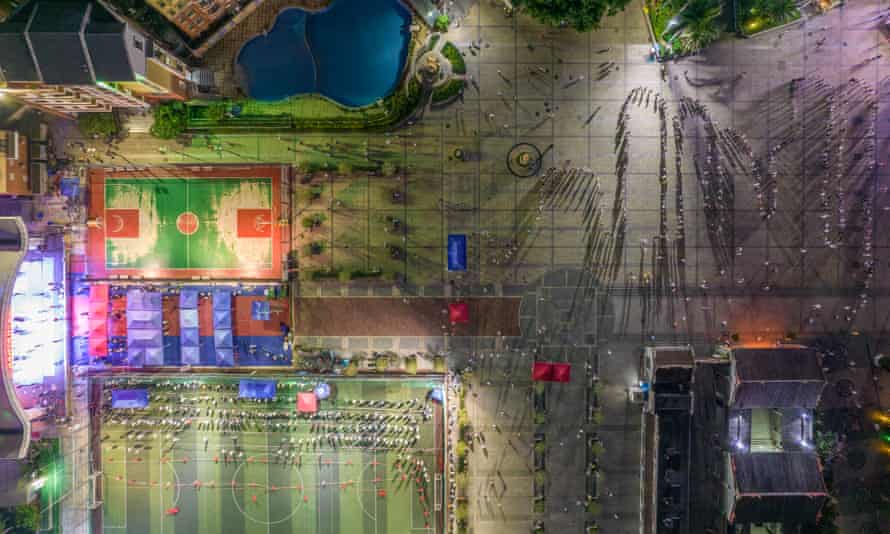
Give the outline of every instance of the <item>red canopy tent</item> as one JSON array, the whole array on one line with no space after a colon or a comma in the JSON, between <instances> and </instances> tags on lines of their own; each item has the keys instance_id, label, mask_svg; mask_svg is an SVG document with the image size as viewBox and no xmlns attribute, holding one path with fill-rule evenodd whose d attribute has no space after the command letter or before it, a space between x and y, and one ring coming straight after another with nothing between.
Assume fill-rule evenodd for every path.
<instances>
[{"instance_id":1,"label":"red canopy tent","mask_svg":"<svg viewBox=\"0 0 890 534\"><path fill-rule=\"evenodd\" d=\"M464 324L469 322L470 318L469 309L467 304L462 302L448 304L449 312L449 319L452 324Z\"/></svg>"},{"instance_id":2,"label":"red canopy tent","mask_svg":"<svg viewBox=\"0 0 890 534\"><path fill-rule=\"evenodd\" d=\"M297 408L300 413L316 413L318 409L318 399L314 392L302 392L297 394Z\"/></svg>"}]
</instances>

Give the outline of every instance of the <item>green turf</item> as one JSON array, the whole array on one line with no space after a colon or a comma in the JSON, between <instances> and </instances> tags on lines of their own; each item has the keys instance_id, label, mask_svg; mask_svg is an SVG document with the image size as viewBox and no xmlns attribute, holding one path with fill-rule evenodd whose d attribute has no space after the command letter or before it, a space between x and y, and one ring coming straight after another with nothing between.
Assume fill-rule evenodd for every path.
<instances>
[{"instance_id":1,"label":"green turf","mask_svg":"<svg viewBox=\"0 0 890 534\"><path fill-rule=\"evenodd\" d=\"M308 422L292 433L244 431L238 433L239 442L254 461L228 464L214 462L213 456L233 441L218 432L187 430L179 435L181 441L163 463L161 438L152 441L152 450L126 453L127 443L116 440L124 431L122 427L106 424L101 432L111 437L103 443L102 455L104 479L104 526L107 533L243 533L259 534L336 533L365 534L442 532L436 513L430 519L437 530L424 528L425 518L414 484L402 480L395 468L396 451L371 452L353 448L303 450L302 466L263 463L262 458L270 451L274 453L282 437L306 438L310 435ZM325 379L334 385L338 398L399 400L424 397L430 388L441 384L435 379L355 379ZM431 469L435 467L434 424L432 420L422 424L417 456ZM287 405L269 405L255 409L280 410ZM232 382L238 379L208 379L207 383ZM175 505L180 512L174 516L163 513ZM179 488L165 488L166 483L179 480ZM204 452L203 435L209 436L208 451ZM191 485L196 479L203 483L199 490ZM306 381L303 389L310 389L313 383ZM377 494L382 489L387 493L382 497ZM155 411L161 403L153 401ZM238 409L253 409L239 404ZM230 487L234 479L238 488Z\"/></svg>"},{"instance_id":2,"label":"green turf","mask_svg":"<svg viewBox=\"0 0 890 534\"><path fill-rule=\"evenodd\" d=\"M188 179L163 177L149 180L112 178L107 179L105 185L106 209L138 207L141 212L156 213L157 238L152 248L142 247L152 229L140 228L139 239L106 239L106 263L109 268L213 269L226 268L237 268L242 265L232 248L225 244L218 223L218 209L221 198L227 195L237 194L238 189L246 184L256 184L263 199L244 199L251 202L250 207L258 207L256 203L262 201L270 207L272 191L271 179L261 178L232 180L226 179ZM200 222L197 231L189 236L181 233L176 224L177 217L184 212L192 212ZM269 240L265 260L267 264L271 262L271 240ZM133 197L138 197L138 205L133 204Z\"/></svg>"}]
</instances>

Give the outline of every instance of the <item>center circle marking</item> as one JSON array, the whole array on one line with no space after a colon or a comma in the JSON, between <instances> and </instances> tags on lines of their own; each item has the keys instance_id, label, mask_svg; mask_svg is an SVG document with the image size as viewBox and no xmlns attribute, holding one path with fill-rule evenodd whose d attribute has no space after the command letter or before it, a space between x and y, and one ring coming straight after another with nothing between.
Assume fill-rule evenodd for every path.
<instances>
[{"instance_id":1,"label":"center circle marking","mask_svg":"<svg viewBox=\"0 0 890 534\"><path fill-rule=\"evenodd\" d=\"M195 214L189 211L179 214L176 220L176 226L178 231L186 236L194 234L199 228L199 220Z\"/></svg>"}]
</instances>

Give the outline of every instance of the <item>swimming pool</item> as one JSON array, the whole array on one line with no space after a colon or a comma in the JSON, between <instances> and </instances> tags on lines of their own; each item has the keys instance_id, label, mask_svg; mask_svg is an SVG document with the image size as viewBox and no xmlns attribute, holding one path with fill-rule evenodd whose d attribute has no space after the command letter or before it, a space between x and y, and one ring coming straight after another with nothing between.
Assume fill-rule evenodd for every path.
<instances>
[{"instance_id":1,"label":"swimming pool","mask_svg":"<svg viewBox=\"0 0 890 534\"><path fill-rule=\"evenodd\" d=\"M398 83L405 63L410 37L409 28L411 21L410 11L399 0L334 0L327 9L314 13L298 8L282 9L270 31L246 42L237 56L236 65L242 77L242 85L248 95L259 100L275 101L299 94L319 93L347 106L358 107L370 104L392 92Z\"/></svg>"}]
</instances>

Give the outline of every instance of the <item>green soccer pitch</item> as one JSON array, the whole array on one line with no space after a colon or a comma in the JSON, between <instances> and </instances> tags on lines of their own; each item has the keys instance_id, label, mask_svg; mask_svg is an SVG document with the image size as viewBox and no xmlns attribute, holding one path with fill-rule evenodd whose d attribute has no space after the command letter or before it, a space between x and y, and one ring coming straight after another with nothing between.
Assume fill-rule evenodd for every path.
<instances>
[{"instance_id":1,"label":"green soccer pitch","mask_svg":"<svg viewBox=\"0 0 890 534\"><path fill-rule=\"evenodd\" d=\"M196 380L165 379L154 376L119 387L148 387L152 399L148 410L107 410L103 413L102 466L103 531L110 533L137 532L141 533L368 534L443 532L443 484L437 467L442 460L442 411L438 405L425 404L433 409L433 417L419 423L420 440L413 446L402 450L323 444L290 448L290 441L308 440L326 433L313 426L319 420L297 418L288 430L275 430L271 414L294 410L293 398L297 391L311 391L316 379L286 377L279 380L279 402L266 404L226 401L237 396L237 378L197 378L205 388L175 390L175 384L187 384ZM380 414L384 415L419 414L429 389L442 386L441 379L325 379L336 393L337 402L321 401L318 413ZM213 407L255 415L246 419L267 421L229 432L203 428L211 418L203 416ZM161 427L165 418L178 417L167 410L197 409L202 415L190 417L191 424L179 433ZM354 407L346 399L402 401L420 399L415 409ZM279 451L296 453L293 461L282 461ZM224 461L224 451L238 450L232 461ZM235 389L220 392L212 389L218 385ZM120 417L128 417L131 424L121 424ZM108 381L103 386L106 392L113 386ZM427 478L420 474L425 465Z\"/></svg>"}]
</instances>

